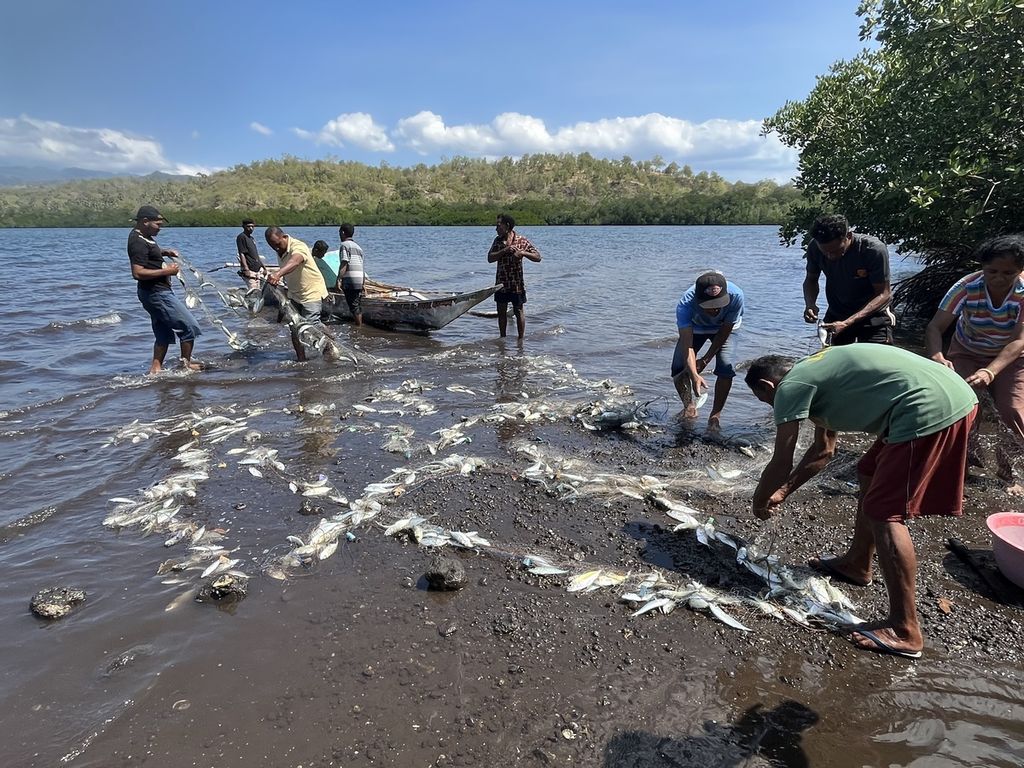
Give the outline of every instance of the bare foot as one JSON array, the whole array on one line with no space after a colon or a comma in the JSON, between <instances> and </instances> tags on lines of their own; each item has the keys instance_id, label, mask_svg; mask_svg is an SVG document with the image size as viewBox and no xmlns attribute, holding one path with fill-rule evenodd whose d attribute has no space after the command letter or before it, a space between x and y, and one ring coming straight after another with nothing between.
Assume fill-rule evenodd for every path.
<instances>
[{"instance_id":1,"label":"bare foot","mask_svg":"<svg viewBox=\"0 0 1024 768\"><path fill-rule=\"evenodd\" d=\"M206 366L199 362L184 358L181 358L182 367L190 371L196 372L205 370Z\"/></svg>"},{"instance_id":2,"label":"bare foot","mask_svg":"<svg viewBox=\"0 0 1024 768\"><path fill-rule=\"evenodd\" d=\"M870 565L867 569L849 562L846 556L830 558L813 558L807 562L810 567L830 577L835 580L859 586L870 586L872 582L872 573Z\"/></svg>"},{"instance_id":3,"label":"bare foot","mask_svg":"<svg viewBox=\"0 0 1024 768\"><path fill-rule=\"evenodd\" d=\"M696 418L697 410L695 406L691 404L692 405L685 406L683 413L683 417L687 419L692 419Z\"/></svg>"},{"instance_id":4,"label":"bare foot","mask_svg":"<svg viewBox=\"0 0 1024 768\"><path fill-rule=\"evenodd\" d=\"M1005 491L1009 496L1017 498L1024 497L1024 487L1019 483L1014 483L1006 488Z\"/></svg>"},{"instance_id":5,"label":"bare foot","mask_svg":"<svg viewBox=\"0 0 1024 768\"><path fill-rule=\"evenodd\" d=\"M709 416L708 423L708 431L717 433L721 431L720 416L719 414L713 414Z\"/></svg>"},{"instance_id":6,"label":"bare foot","mask_svg":"<svg viewBox=\"0 0 1024 768\"><path fill-rule=\"evenodd\" d=\"M858 649L913 658L920 657L923 646L923 638L919 631L898 631L894 628L885 626L869 629L864 625L853 631L850 636L853 643Z\"/></svg>"}]
</instances>

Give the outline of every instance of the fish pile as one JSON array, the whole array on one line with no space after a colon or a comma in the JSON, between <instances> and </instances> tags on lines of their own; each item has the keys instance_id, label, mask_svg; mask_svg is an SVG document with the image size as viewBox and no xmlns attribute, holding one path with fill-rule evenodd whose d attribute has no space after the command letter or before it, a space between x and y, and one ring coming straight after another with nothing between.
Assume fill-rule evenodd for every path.
<instances>
[{"instance_id":1,"label":"fish pile","mask_svg":"<svg viewBox=\"0 0 1024 768\"><path fill-rule=\"evenodd\" d=\"M643 419L647 417L646 408L650 403L642 403L617 399L607 399L593 402L578 407L573 416L573 420L577 421L585 428L591 431L597 431L627 429L639 429L642 425Z\"/></svg>"},{"instance_id":2,"label":"fish pile","mask_svg":"<svg viewBox=\"0 0 1024 768\"><path fill-rule=\"evenodd\" d=\"M201 570L200 578L228 576L242 584L250 577L237 567L240 560L230 556L231 552L221 544L225 532L179 516L185 504L196 500L199 486L208 479L212 457L210 448L244 432L244 440L251 442L260 439L260 434L249 428L248 418L266 411L252 408L244 418L228 416L211 409L143 424L137 420L118 430L106 445L114 445L127 440L135 444L156 435L164 436L179 433L189 433L194 439L180 446L171 459L180 469L141 491L137 497L116 497L109 500L115 506L102 523L114 529L139 529L144 537L157 532L165 536L164 547L187 544L188 555L184 558L165 561L158 570L158 574L191 570ZM170 577L162 583L171 584L186 583L179 577Z\"/></svg>"},{"instance_id":3,"label":"fish pile","mask_svg":"<svg viewBox=\"0 0 1024 768\"><path fill-rule=\"evenodd\" d=\"M349 502L327 483L327 478L322 476L318 484L289 485L293 492L301 492L305 495L318 495L347 508L332 517L323 519L304 537L292 536L287 540L295 546L266 569L268 575L280 579L287 578L290 569L329 558L336 550L339 537L376 518L382 511L384 502L399 497L415 486L427 481L454 474L470 475L486 465L480 458L452 454L442 459L432 461L410 470L406 468L397 470L381 481L366 485L360 498ZM392 534L407 530L425 546L443 546L450 544L472 548L490 544L475 532L452 532L427 524L422 522L396 528Z\"/></svg>"},{"instance_id":4,"label":"fish pile","mask_svg":"<svg viewBox=\"0 0 1024 768\"><path fill-rule=\"evenodd\" d=\"M853 605L844 593L824 578L814 576L801 580L775 558L746 545L738 545L736 539L713 528L712 520L700 525L694 517L692 524L705 533L700 539L711 546L705 535L738 546L737 562L764 579L768 588L765 594L739 595L712 588L692 579L677 584L658 571L637 574L620 572L609 568L590 568L572 574L565 587L567 592L585 594L612 587L620 588L619 600L633 607L631 619L652 612L668 614L681 604L695 611L706 612L730 628L745 631L751 630L725 609L731 606L748 606L769 617L793 622L810 629L822 626L841 627L863 622L852 611ZM542 576L571 575L572 569L554 563L550 558L531 553L522 559L522 567L531 574Z\"/></svg>"},{"instance_id":5,"label":"fish pile","mask_svg":"<svg viewBox=\"0 0 1024 768\"><path fill-rule=\"evenodd\" d=\"M668 478L659 478L652 475L637 476L624 473L616 473L601 471L581 459L561 456L545 451L539 445L526 441L516 441L512 450L534 462L521 473L526 481L542 486L549 495L564 499L572 499L583 496L620 494L635 499L644 499L656 493L663 492L670 488L685 487L678 474Z\"/></svg>"}]
</instances>

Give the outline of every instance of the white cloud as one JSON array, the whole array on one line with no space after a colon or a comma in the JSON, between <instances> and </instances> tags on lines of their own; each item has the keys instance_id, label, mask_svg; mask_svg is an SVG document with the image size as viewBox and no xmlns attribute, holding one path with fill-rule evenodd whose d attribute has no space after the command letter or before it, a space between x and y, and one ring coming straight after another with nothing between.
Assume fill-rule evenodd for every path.
<instances>
[{"instance_id":1,"label":"white cloud","mask_svg":"<svg viewBox=\"0 0 1024 768\"><path fill-rule=\"evenodd\" d=\"M424 111L399 121L392 135L395 140L421 154L452 153L495 156L545 152L590 152L595 155L617 157L627 153L639 159L659 154L665 158L734 176L787 178L795 172L797 154L773 136L762 137L760 121L715 119L697 123L656 113L632 117L616 117L578 123L550 130L540 118L518 113L502 113L487 124L446 125L440 116L430 111Z\"/></svg>"},{"instance_id":2,"label":"white cloud","mask_svg":"<svg viewBox=\"0 0 1024 768\"><path fill-rule=\"evenodd\" d=\"M370 151L389 152L394 150L394 145L388 137L386 129L374 121L371 115L362 112L341 114L327 123L315 134L299 129L294 129L295 133L304 138L312 138L318 144L325 144L339 147L349 145Z\"/></svg>"},{"instance_id":3,"label":"white cloud","mask_svg":"<svg viewBox=\"0 0 1024 768\"><path fill-rule=\"evenodd\" d=\"M493 154L502 152L501 141L495 130L487 126L466 125L460 126L447 126L439 115L429 111L422 111L413 116L399 120L394 133L395 138L421 154L425 155L443 151L452 151L471 154Z\"/></svg>"},{"instance_id":4,"label":"white cloud","mask_svg":"<svg viewBox=\"0 0 1024 768\"><path fill-rule=\"evenodd\" d=\"M249 126L251 130L260 134L264 136L269 136L273 134L273 130L270 128L258 122L252 121Z\"/></svg>"},{"instance_id":5,"label":"white cloud","mask_svg":"<svg viewBox=\"0 0 1024 768\"><path fill-rule=\"evenodd\" d=\"M16 118L0 118L0 161L21 165L39 165L53 167L71 167L122 173L149 173L157 170L177 174L209 173L211 169L175 163L165 157L161 144L153 139L137 136L118 130L103 128L83 128L64 125L57 122L40 120L23 115Z\"/></svg>"}]
</instances>

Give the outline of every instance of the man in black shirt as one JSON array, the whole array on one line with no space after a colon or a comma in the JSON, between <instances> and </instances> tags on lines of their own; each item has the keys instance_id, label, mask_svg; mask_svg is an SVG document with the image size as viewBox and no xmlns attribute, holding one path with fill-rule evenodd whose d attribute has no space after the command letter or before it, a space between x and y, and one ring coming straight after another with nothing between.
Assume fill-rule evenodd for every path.
<instances>
[{"instance_id":1,"label":"man in black shirt","mask_svg":"<svg viewBox=\"0 0 1024 768\"><path fill-rule=\"evenodd\" d=\"M240 274L246 279L249 288L260 288L258 277L266 273L265 268L259 255L255 241L252 236L256 223L251 219L243 219L242 224L243 231L236 238L236 246L240 267Z\"/></svg>"},{"instance_id":2,"label":"man in black shirt","mask_svg":"<svg viewBox=\"0 0 1024 768\"><path fill-rule=\"evenodd\" d=\"M845 217L840 215L820 216L814 223L810 233L813 239L806 252L806 275L803 285L805 304L804 320L809 323L819 322L817 302L820 274L825 273L825 287L828 306L822 327L831 337L830 344L836 346L859 342L892 343L892 327L895 319L889 308L891 293L888 251L884 243L873 237L852 232Z\"/></svg>"},{"instance_id":3,"label":"man in black shirt","mask_svg":"<svg viewBox=\"0 0 1024 768\"><path fill-rule=\"evenodd\" d=\"M202 367L191 360L195 339L202 332L191 312L171 291L170 277L178 274L180 267L175 263L164 264L164 257L174 258L179 255L175 250L162 250L154 240L166 220L154 206L146 205L139 209L135 218L136 225L129 235L127 249L133 278L137 281L137 296L150 316L155 339L150 374L161 372L168 348L177 335L180 345L182 363L190 370L198 370Z\"/></svg>"}]
</instances>

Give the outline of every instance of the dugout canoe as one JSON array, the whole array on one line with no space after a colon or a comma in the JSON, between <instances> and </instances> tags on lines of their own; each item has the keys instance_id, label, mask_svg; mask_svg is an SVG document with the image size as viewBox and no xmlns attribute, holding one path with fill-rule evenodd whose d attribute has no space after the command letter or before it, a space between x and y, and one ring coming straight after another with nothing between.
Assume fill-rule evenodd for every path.
<instances>
[{"instance_id":1,"label":"dugout canoe","mask_svg":"<svg viewBox=\"0 0 1024 768\"><path fill-rule=\"evenodd\" d=\"M430 331L441 329L492 295L500 288L499 284L468 292L417 290L366 279L365 284L365 294L362 300L363 322L374 326L393 330ZM343 294L329 290L328 298L324 300L324 321L328 323L351 322L353 318ZM264 285L263 292L265 305L276 306L277 300Z\"/></svg>"}]
</instances>

